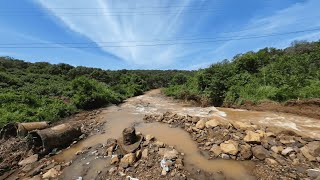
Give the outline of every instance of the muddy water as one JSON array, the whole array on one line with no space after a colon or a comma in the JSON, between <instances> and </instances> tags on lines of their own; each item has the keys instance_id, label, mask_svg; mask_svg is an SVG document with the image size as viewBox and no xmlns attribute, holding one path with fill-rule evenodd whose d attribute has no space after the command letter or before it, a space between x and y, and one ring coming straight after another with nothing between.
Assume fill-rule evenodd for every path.
<instances>
[{"instance_id":1,"label":"muddy water","mask_svg":"<svg viewBox=\"0 0 320 180\"><path fill-rule=\"evenodd\" d=\"M235 109L223 108L217 108L218 110L226 113L225 119L232 122L233 121L249 122L260 125L268 127L279 127L285 129L294 131L298 134L305 136L309 136L315 138L320 138L320 120L311 118L305 117L289 114L284 113L266 112L251 111Z\"/></svg>"},{"instance_id":2,"label":"muddy water","mask_svg":"<svg viewBox=\"0 0 320 180\"><path fill-rule=\"evenodd\" d=\"M125 103L118 107L110 107L102 113L104 115L102 121L106 122L104 129L105 133L94 135L74 145L70 148L55 156L54 160L67 162L75 158L75 153L87 147L91 147L100 144L104 144L108 138L119 138L124 128L132 125L136 125L137 130L145 134L151 134L155 136L161 141L167 144L174 146L181 152L186 153L185 162L186 166L193 166L206 171L213 172L222 171L227 177L237 179L252 179L248 174L250 163L228 160L208 160L200 154L197 148L196 143L192 141L188 133L181 129L177 128L170 128L167 124L151 123L144 123L142 119L145 114L155 114L170 111L183 115L192 115L210 118L218 118L227 121L244 121L269 126L279 126L294 130L306 135L315 136L320 136L320 127L316 125L318 120L302 117L279 113L261 112L246 111L211 107L204 108L196 107L189 107L185 104L178 103L161 95L159 90L155 90L149 92L144 95L128 99ZM94 160L90 161L90 168L95 169L100 169L106 166L108 161ZM79 161L75 167L69 167L68 172L74 171L73 175L81 170L75 169L85 165L89 161ZM90 174L86 174L87 179L90 179ZM92 179L94 174L93 172Z\"/></svg>"},{"instance_id":3,"label":"muddy water","mask_svg":"<svg viewBox=\"0 0 320 180\"><path fill-rule=\"evenodd\" d=\"M209 160L204 157L198 150L197 145L190 139L190 135L182 129L178 128L170 128L167 124L153 123L144 124L146 123L136 126L138 131L144 134L153 134L159 141L166 142L166 144L173 146L180 152L185 152L185 164L190 167L191 165L208 172L223 172L227 178L234 179L255 179L248 175L245 167L254 164L247 162L242 162L230 160ZM229 170L232 169L232 171Z\"/></svg>"}]
</instances>

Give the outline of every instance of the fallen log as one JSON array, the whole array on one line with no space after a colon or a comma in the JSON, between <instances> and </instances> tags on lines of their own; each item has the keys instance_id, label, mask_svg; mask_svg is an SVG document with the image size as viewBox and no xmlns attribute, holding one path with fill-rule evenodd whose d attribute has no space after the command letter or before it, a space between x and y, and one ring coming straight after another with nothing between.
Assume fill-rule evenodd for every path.
<instances>
[{"instance_id":1,"label":"fallen log","mask_svg":"<svg viewBox=\"0 0 320 180\"><path fill-rule=\"evenodd\" d=\"M29 131L45 129L45 128L49 127L49 122L28 122L24 123L9 123L7 124L1 129L0 134L0 139L7 139L11 137L16 137L18 136L23 137L27 136L27 135Z\"/></svg>"},{"instance_id":2,"label":"fallen log","mask_svg":"<svg viewBox=\"0 0 320 180\"><path fill-rule=\"evenodd\" d=\"M53 149L57 148L59 149L64 148L68 146L76 139L81 135L82 135L81 128L78 126L66 123L67 124L63 124L55 126L54 127L41 130L37 130L30 132L29 131L28 142L29 146L33 146L35 151L40 154L45 154L50 153Z\"/></svg>"}]
</instances>

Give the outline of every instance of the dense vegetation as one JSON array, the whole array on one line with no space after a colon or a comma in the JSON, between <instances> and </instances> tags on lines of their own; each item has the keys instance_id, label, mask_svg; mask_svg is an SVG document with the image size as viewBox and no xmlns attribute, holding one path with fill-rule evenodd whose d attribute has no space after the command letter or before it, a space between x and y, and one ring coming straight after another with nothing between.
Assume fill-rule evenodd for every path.
<instances>
[{"instance_id":1,"label":"dense vegetation","mask_svg":"<svg viewBox=\"0 0 320 180\"><path fill-rule=\"evenodd\" d=\"M226 105L240 105L245 102L258 103L264 101L274 101L283 102L292 99L299 99L320 98L320 41L317 42L295 42L289 47L285 49L267 48L262 49L256 52L248 52L244 54L240 54L229 60L225 60L219 63L212 65L208 68L200 70L193 76L189 76L185 83L175 84L164 90L165 94L182 99L193 100L200 102L204 105L208 105L212 104L217 106Z\"/></svg>"},{"instance_id":2,"label":"dense vegetation","mask_svg":"<svg viewBox=\"0 0 320 180\"><path fill-rule=\"evenodd\" d=\"M178 74L187 74L191 72L175 71L163 71L131 70L108 71L96 68L76 67L66 64L51 64L44 62L30 63L8 57L0 57L0 127L9 122L16 121L20 122L29 121L55 121L72 114L81 110L91 109L105 106L109 104L116 104L121 102L126 98L138 95L152 88L166 87L170 84L170 80Z\"/></svg>"},{"instance_id":3,"label":"dense vegetation","mask_svg":"<svg viewBox=\"0 0 320 180\"><path fill-rule=\"evenodd\" d=\"M126 98L142 94L146 90L165 86L164 93L170 96L181 99L194 100L204 105L240 105L246 102L258 103L264 101L276 101L281 102L293 99L320 98L320 41L317 42L296 42L286 49L266 48L257 51L238 55L230 60L224 60L209 67L195 72L174 70L170 71L150 70L124 70L114 71L83 67L76 67L66 64L51 64L44 62L30 63L8 57L0 57L0 127L7 122L18 121L55 121L79 111L101 107L122 102Z\"/></svg>"}]
</instances>

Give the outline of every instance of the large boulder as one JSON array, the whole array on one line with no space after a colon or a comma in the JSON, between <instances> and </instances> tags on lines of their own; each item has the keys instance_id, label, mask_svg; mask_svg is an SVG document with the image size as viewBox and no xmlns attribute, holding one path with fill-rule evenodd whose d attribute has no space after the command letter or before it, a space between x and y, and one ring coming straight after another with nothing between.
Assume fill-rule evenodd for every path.
<instances>
[{"instance_id":1,"label":"large boulder","mask_svg":"<svg viewBox=\"0 0 320 180\"><path fill-rule=\"evenodd\" d=\"M254 156L260 160L264 160L270 156L270 152L263 147L264 146L259 145L257 146L251 148L253 149L251 149Z\"/></svg>"},{"instance_id":2,"label":"large boulder","mask_svg":"<svg viewBox=\"0 0 320 180\"><path fill-rule=\"evenodd\" d=\"M248 143L255 143L260 144L261 142L261 135L258 133L256 133L252 131L247 131L245 138L244 136L244 141Z\"/></svg>"},{"instance_id":3,"label":"large boulder","mask_svg":"<svg viewBox=\"0 0 320 180\"><path fill-rule=\"evenodd\" d=\"M208 128L215 127L219 125L220 125L219 121L215 119L211 120L210 120L205 123L205 127Z\"/></svg>"},{"instance_id":4,"label":"large boulder","mask_svg":"<svg viewBox=\"0 0 320 180\"><path fill-rule=\"evenodd\" d=\"M200 130L204 129L205 125L205 120L202 119L200 120L196 123L196 128L198 129L202 129Z\"/></svg>"},{"instance_id":5,"label":"large boulder","mask_svg":"<svg viewBox=\"0 0 320 180\"><path fill-rule=\"evenodd\" d=\"M237 154L239 150L238 149L238 144L237 142L232 140L227 140L229 141L225 141L225 142L220 144L220 147L222 151L223 152L227 154L235 155Z\"/></svg>"}]
</instances>

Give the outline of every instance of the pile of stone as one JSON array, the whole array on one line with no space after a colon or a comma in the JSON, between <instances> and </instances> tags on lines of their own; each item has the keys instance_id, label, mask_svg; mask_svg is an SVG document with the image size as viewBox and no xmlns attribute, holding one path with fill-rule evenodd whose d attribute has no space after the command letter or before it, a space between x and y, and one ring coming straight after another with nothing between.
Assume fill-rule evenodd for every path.
<instances>
[{"instance_id":1,"label":"pile of stone","mask_svg":"<svg viewBox=\"0 0 320 180\"><path fill-rule=\"evenodd\" d=\"M131 175L134 176L138 174L143 177L143 173L150 172L146 174L154 175L158 172L157 177L166 177L169 172L171 177L179 177L179 179L185 179L186 177L183 172L183 157L174 147L170 147L162 142L156 140L155 136L149 135L144 136L139 133L136 133L134 127L123 129L122 138L118 139L108 139L108 142L106 146L107 150L106 154L111 158L110 163L113 167L109 171L109 177L117 178L116 176L122 177Z\"/></svg>"},{"instance_id":2,"label":"pile of stone","mask_svg":"<svg viewBox=\"0 0 320 180\"><path fill-rule=\"evenodd\" d=\"M145 121L150 122L154 121L167 123L174 127L178 126L189 132L193 140L197 142L201 150L208 151L210 152L211 158L218 158L238 160L254 160L269 166L278 167L285 167L289 171L296 170L296 174L300 177L307 177L308 174L313 178L320 173L319 167L320 163L320 141L307 137L302 137L291 131L281 131L277 133L273 133L271 129L247 123L239 122L227 122L212 118L204 118L187 116L183 116L168 112L161 115L146 115L144 118Z\"/></svg>"}]
</instances>

